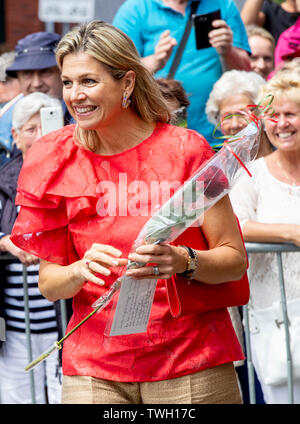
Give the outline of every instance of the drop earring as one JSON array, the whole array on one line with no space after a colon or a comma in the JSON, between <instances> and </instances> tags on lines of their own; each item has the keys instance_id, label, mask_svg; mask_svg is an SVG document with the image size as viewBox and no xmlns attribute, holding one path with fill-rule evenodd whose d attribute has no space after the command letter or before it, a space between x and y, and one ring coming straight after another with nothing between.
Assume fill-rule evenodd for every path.
<instances>
[{"instance_id":1,"label":"drop earring","mask_svg":"<svg viewBox=\"0 0 300 424\"><path fill-rule=\"evenodd\" d=\"M122 108L127 109L131 102L130 98L129 100L126 93L124 93L123 96L122 104Z\"/></svg>"}]
</instances>

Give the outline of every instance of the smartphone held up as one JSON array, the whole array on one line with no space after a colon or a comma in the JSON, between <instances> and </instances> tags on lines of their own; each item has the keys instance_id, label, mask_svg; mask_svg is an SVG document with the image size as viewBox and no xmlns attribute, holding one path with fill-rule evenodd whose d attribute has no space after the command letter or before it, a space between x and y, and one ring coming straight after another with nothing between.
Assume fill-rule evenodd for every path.
<instances>
[{"instance_id":1,"label":"smartphone held up","mask_svg":"<svg viewBox=\"0 0 300 424\"><path fill-rule=\"evenodd\" d=\"M196 44L196 48L199 50L205 48L212 47L209 41L208 34L213 28L211 23L215 20L221 19L221 14L220 10L217 10L208 14L194 15L193 18L195 30Z\"/></svg>"},{"instance_id":2,"label":"smartphone held up","mask_svg":"<svg viewBox=\"0 0 300 424\"><path fill-rule=\"evenodd\" d=\"M43 136L53 131L55 131L63 127L64 125L64 119L62 107L59 106L55 107L45 107L41 108L40 112L41 120L41 126L42 134Z\"/></svg>"}]
</instances>

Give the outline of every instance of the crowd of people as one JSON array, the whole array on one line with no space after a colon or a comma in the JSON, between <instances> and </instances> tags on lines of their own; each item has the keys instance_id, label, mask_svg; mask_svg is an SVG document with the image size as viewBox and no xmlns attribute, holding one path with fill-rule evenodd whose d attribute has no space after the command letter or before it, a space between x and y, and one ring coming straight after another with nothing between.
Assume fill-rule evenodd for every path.
<instances>
[{"instance_id":1,"label":"crowd of people","mask_svg":"<svg viewBox=\"0 0 300 424\"><path fill-rule=\"evenodd\" d=\"M218 286L230 281L240 281L247 271L250 289L249 306L251 348L261 403L288 403L289 396L287 376L275 382L265 374L266 351L269 363L275 363L276 351L285 347L274 344L270 350L268 335L279 326L264 325L281 302L275 253L249 255L249 267L243 242L290 243L300 246L300 73L299 0L286 0L279 5L267 0L246 0L240 12L233 0L124 0L111 25L97 20L74 27L64 36L49 32L32 33L19 40L14 50L0 55L0 253L12 255L0 263L0 318L7 326L0 325L0 403L31 403L29 374L23 370L28 360L26 343L22 268L27 267L29 295L30 327L33 356L38 356L61 336L60 299L67 299L68 332L90 313L92 304L124 273L130 282L157 280L147 332L109 336L108 329L114 310L111 305L89 320L64 342L63 351L53 354L33 371L38 403L189 403L236 404L249 402L242 309L238 306L228 308L209 301L197 314L192 307L183 308L175 319L171 314L167 280L196 292L198 286L211 286L211 295L218 299ZM275 118L264 117L257 156L251 167L252 178L243 176L230 193L205 212L201 224L188 230L174 243L145 244L132 252L134 241L153 211L205 162L214 155L221 136L234 136L247 126L249 109L270 95ZM297 346L297 303L300 298L298 280L300 273L296 253L283 254L287 302L291 327L291 344ZM61 129L45 134L40 111L53 106L62 111L65 120ZM208 18L217 11L206 34L208 46L200 49L197 43L197 16ZM300 374L294 373L294 403L300 403ZM154 181L164 188L160 196L148 198ZM126 187L120 184L120 175L126 175ZM126 269L129 262L142 265ZM143 198L136 195L144 188Z\"/></svg>"}]
</instances>

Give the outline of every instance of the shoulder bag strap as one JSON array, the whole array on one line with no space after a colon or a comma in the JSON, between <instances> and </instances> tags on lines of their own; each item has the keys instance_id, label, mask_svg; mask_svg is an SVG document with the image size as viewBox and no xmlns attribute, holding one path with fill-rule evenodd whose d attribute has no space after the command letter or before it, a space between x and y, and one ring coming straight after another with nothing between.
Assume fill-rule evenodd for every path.
<instances>
[{"instance_id":1,"label":"shoulder bag strap","mask_svg":"<svg viewBox=\"0 0 300 424\"><path fill-rule=\"evenodd\" d=\"M193 1L191 5L191 9L188 21L187 22L184 32L177 49L173 62L171 66L168 74L168 78L170 79L174 78L175 73L178 67L181 60L182 55L187 41L192 27L193 22L192 19L193 16L196 12L200 1Z\"/></svg>"}]
</instances>

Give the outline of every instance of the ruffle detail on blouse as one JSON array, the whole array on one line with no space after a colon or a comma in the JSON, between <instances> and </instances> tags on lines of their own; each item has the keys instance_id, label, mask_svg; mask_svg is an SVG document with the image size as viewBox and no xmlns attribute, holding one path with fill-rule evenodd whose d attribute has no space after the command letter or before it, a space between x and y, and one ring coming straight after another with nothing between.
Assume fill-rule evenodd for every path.
<instances>
[{"instance_id":1,"label":"ruffle detail on blouse","mask_svg":"<svg viewBox=\"0 0 300 424\"><path fill-rule=\"evenodd\" d=\"M30 148L19 176L16 200L16 204L21 206L21 210L14 226L11 238L14 243L21 248L34 254L46 260L50 260L49 245L55 243L57 254L53 258L53 249L51 249L51 261L65 265L79 259L69 242L68 225L70 221L83 213L88 216L95 214L97 201L96 192L98 180L92 161L86 160L86 152L73 142L73 136L75 125L69 125L60 130L43 137ZM44 176L42 181L38 175Z\"/></svg>"},{"instance_id":2,"label":"ruffle detail on blouse","mask_svg":"<svg viewBox=\"0 0 300 424\"><path fill-rule=\"evenodd\" d=\"M18 184L16 204L35 207L36 206L50 208L56 208L60 202L62 197L75 199L84 196L88 196L95 197L96 187L98 180L92 161L86 160L86 153L83 148L78 147L73 141L73 136L75 125L69 125L60 130L43 137L30 148L21 171ZM77 202L79 209L83 206L89 208L88 204L83 205ZM43 181L38 178L39 174L43 176ZM75 210L71 208L73 216Z\"/></svg>"},{"instance_id":3,"label":"ruffle detail on blouse","mask_svg":"<svg viewBox=\"0 0 300 424\"><path fill-rule=\"evenodd\" d=\"M109 196L117 196L122 188L121 183L117 185L115 194L106 195L106 182L114 184L122 173L123 165L128 166L128 181L170 181L184 181L204 162L211 157L213 153L204 138L194 131L173 127L166 124L157 123L152 135L137 146L110 158L106 156L97 155L77 145L74 141L75 125L70 125L43 137L31 146L28 152L19 176L16 200L16 205L21 205L21 209L13 230L11 239L19 247L43 259L65 265L81 258L78 258L90 243L86 236L82 237L88 225L93 236L99 228L106 233L104 239L109 245L114 237L108 238L114 215L93 225L93 217L101 216L101 208L105 209L107 204L111 204ZM80 234L75 242L71 244L75 226ZM128 204L135 197L129 193ZM119 228L124 237L124 223ZM155 171L158 163L160 167L160 175ZM144 220L140 221L143 226Z\"/></svg>"},{"instance_id":4,"label":"ruffle detail on blouse","mask_svg":"<svg viewBox=\"0 0 300 424\"><path fill-rule=\"evenodd\" d=\"M66 222L72 219L79 213L84 213L90 215L95 213L97 200L96 193L99 180L95 171L93 161L87 159L85 150L77 146L73 141L73 136L75 125L68 125L61 130L50 134L42 138L32 146L21 171L18 184L16 203L23 206L51 208L57 209L64 197L65 200ZM43 181L38 180L38 175L44 175Z\"/></svg>"}]
</instances>

